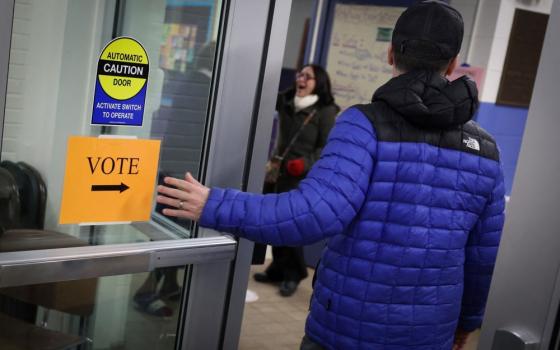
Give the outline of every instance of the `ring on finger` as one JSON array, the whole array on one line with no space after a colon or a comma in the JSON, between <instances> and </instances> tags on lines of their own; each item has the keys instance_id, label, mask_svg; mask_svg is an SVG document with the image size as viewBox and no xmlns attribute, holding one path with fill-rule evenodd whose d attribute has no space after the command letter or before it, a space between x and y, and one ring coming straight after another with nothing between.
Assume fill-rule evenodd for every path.
<instances>
[{"instance_id":1,"label":"ring on finger","mask_svg":"<svg viewBox=\"0 0 560 350\"><path fill-rule=\"evenodd\" d=\"M179 209L183 209L184 202L183 200L179 200L178 207Z\"/></svg>"}]
</instances>

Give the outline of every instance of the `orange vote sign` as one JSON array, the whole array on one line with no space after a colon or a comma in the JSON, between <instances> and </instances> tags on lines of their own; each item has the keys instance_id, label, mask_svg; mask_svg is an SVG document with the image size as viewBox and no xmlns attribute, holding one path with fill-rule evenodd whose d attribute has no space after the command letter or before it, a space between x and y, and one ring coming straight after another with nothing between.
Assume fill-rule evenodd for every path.
<instances>
[{"instance_id":1,"label":"orange vote sign","mask_svg":"<svg viewBox=\"0 0 560 350\"><path fill-rule=\"evenodd\" d=\"M84 137L74 136L69 138L67 146L67 154L63 193L59 224L140 221L146 221L150 219L158 165L160 146L160 140L148 140Z\"/></svg>"}]
</instances>

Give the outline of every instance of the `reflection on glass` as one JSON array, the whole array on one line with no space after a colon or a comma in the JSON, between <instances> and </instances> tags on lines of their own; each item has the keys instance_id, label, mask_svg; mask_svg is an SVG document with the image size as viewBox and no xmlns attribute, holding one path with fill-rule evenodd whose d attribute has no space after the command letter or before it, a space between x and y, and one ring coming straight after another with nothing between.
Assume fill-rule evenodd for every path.
<instances>
[{"instance_id":1,"label":"reflection on glass","mask_svg":"<svg viewBox=\"0 0 560 350\"><path fill-rule=\"evenodd\" d=\"M160 157L159 178L166 175L181 176L185 170L198 174L201 156L215 52L220 20L221 0L199 0L194 2L163 0L128 0L116 23L114 13L118 2L81 0L63 1L38 1L16 0L11 42L7 94L0 161L0 253L44 249L190 238L190 223L165 219L155 206L152 221L117 225L59 225L58 221L66 158L67 137L77 135L94 137L104 134L161 139L163 147ZM168 267L145 273L0 289L0 349L24 348L35 343L49 349L60 349L82 344L81 349L174 349L185 267ZM147 96L142 127L122 127L94 126L90 124L98 58L103 47L110 41L113 27L121 29L120 35L132 37L142 43L150 59ZM96 205L84 201L83 206Z\"/></svg>"},{"instance_id":2,"label":"reflection on glass","mask_svg":"<svg viewBox=\"0 0 560 350\"><path fill-rule=\"evenodd\" d=\"M156 98L148 101L145 118L149 120L150 131L148 137L162 139L162 145L158 181L162 182L165 175L182 178L186 171L198 174L203 141L204 130L207 119L207 111L216 45L211 18L216 9L213 3L208 2L208 6L193 5L177 6L162 4L160 34L157 39L147 31L143 22L138 21L136 15L142 12L148 3L136 2L133 8L128 10L123 21L123 34L133 36L158 50L151 56L159 59L157 68L153 70L157 87ZM179 219L170 220L156 213L161 213L161 206L156 206L154 220L163 226L190 228L190 222ZM118 133L127 133L127 128L118 128ZM148 6L155 6L151 1Z\"/></svg>"},{"instance_id":3,"label":"reflection on glass","mask_svg":"<svg viewBox=\"0 0 560 350\"><path fill-rule=\"evenodd\" d=\"M174 349L182 287L178 282L183 280L184 268L174 268L171 275L168 268L155 270L152 278L146 273L98 278L0 289L0 344L2 349L64 349L81 344L84 349L100 350L104 349L135 350Z\"/></svg>"},{"instance_id":4,"label":"reflection on glass","mask_svg":"<svg viewBox=\"0 0 560 350\"><path fill-rule=\"evenodd\" d=\"M191 237L190 222L163 218L160 207L154 207L152 221L124 225L84 226L58 224L61 194L64 176L67 137L74 135L93 136L104 134L160 139L162 144L158 174L159 182L166 175L181 177L187 171L198 174L208 107L221 8L220 0L201 0L191 6L188 2L160 0L128 0L122 17L114 24L114 2L94 2L86 0L34 2L16 0L10 57L8 88L0 169L0 232L12 230L47 230L52 233L66 234L81 240L82 245L91 245L163 240ZM102 49L110 39L113 25L122 28L120 35L133 37L144 46L150 59L150 66L143 127L90 126L97 60ZM49 69L44 69L44 61L39 57L52 57ZM55 245L43 242L34 249ZM96 203L84 203L85 207ZM44 235L45 239L54 235Z\"/></svg>"}]
</instances>

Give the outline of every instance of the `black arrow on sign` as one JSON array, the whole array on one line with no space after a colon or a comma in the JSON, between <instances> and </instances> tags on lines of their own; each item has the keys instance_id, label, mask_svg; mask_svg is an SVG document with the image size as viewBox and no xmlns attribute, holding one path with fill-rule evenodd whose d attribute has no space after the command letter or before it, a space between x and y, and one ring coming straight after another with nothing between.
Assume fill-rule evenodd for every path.
<instances>
[{"instance_id":1,"label":"black arrow on sign","mask_svg":"<svg viewBox=\"0 0 560 350\"><path fill-rule=\"evenodd\" d=\"M121 193L129 189L129 186L121 182L121 184L119 185L92 185L91 187L91 191L118 191Z\"/></svg>"}]
</instances>

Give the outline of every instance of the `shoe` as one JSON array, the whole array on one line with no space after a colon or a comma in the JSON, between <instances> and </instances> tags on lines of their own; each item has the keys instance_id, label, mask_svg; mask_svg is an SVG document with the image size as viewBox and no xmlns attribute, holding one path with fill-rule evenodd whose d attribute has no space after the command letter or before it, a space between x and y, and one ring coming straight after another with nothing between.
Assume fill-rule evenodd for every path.
<instances>
[{"instance_id":1,"label":"shoe","mask_svg":"<svg viewBox=\"0 0 560 350\"><path fill-rule=\"evenodd\" d=\"M139 311L153 316L160 317L171 317L173 314L173 310L164 303L157 295L149 293L141 294L135 295L133 299L134 303L134 307Z\"/></svg>"},{"instance_id":2,"label":"shoe","mask_svg":"<svg viewBox=\"0 0 560 350\"><path fill-rule=\"evenodd\" d=\"M285 297L288 297L294 294L297 289L298 285L298 282L292 281L283 281L280 285L279 290L281 295Z\"/></svg>"},{"instance_id":3,"label":"shoe","mask_svg":"<svg viewBox=\"0 0 560 350\"><path fill-rule=\"evenodd\" d=\"M180 299L182 290L180 286L177 284L173 284L167 285L164 283L159 292L159 295L162 300L169 301L177 301Z\"/></svg>"},{"instance_id":4,"label":"shoe","mask_svg":"<svg viewBox=\"0 0 560 350\"><path fill-rule=\"evenodd\" d=\"M268 274L267 273L259 272L253 275L254 280L261 283L276 283L281 281L281 279L276 279L270 278Z\"/></svg>"},{"instance_id":5,"label":"shoe","mask_svg":"<svg viewBox=\"0 0 560 350\"><path fill-rule=\"evenodd\" d=\"M137 292L133 297L133 302L137 304L146 304L155 299L158 297L156 293L150 292Z\"/></svg>"},{"instance_id":6,"label":"shoe","mask_svg":"<svg viewBox=\"0 0 560 350\"><path fill-rule=\"evenodd\" d=\"M177 290L167 292L161 291L160 294L161 299L175 302L179 300L181 296L181 289L177 289Z\"/></svg>"}]
</instances>

